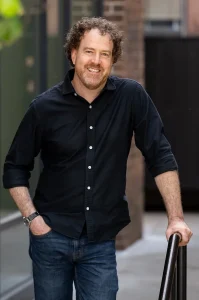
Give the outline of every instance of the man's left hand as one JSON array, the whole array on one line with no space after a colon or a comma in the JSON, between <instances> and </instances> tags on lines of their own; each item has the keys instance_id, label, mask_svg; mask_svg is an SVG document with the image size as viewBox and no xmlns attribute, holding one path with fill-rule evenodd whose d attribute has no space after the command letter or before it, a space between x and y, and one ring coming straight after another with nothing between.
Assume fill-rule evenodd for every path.
<instances>
[{"instance_id":1,"label":"man's left hand","mask_svg":"<svg viewBox=\"0 0 199 300\"><path fill-rule=\"evenodd\" d=\"M177 218L169 221L166 233L167 240L169 240L170 236L175 233L179 233L181 237L181 242L180 240L179 246L183 246L187 245L191 238L193 234L189 227L187 225L183 220Z\"/></svg>"}]
</instances>

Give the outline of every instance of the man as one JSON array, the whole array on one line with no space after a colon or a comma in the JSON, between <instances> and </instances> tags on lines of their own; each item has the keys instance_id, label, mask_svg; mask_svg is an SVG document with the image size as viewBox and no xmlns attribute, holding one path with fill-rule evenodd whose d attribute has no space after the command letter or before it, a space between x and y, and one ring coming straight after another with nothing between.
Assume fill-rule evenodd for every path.
<instances>
[{"instance_id":1,"label":"man","mask_svg":"<svg viewBox=\"0 0 199 300\"><path fill-rule=\"evenodd\" d=\"M77 299L96 300L115 300L118 288L115 253L115 235L130 222L127 202L125 198L125 187L126 163L134 131L137 147L142 151L147 165L155 180L165 202L168 218L167 238L175 232L179 232L182 238L180 245L186 245L193 234L184 221L180 197L180 189L176 162L168 142L164 135L163 125L157 111L145 90L135 80L118 78L110 75L112 66L122 54L122 34L113 23L101 18L84 18L73 26L66 38L65 50L69 60L74 67L68 73L63 81L37 97L31 104L19 127L6 159L4 170L4 187L8 188L30 229L30 247L29 251L33 264L33 274L36 300L71 300L73 280L76 288ZM34 165L34 159L40 152L44 167L41 173L33 202L28 192L30 172Z\"/></svg>"}]
</instances>

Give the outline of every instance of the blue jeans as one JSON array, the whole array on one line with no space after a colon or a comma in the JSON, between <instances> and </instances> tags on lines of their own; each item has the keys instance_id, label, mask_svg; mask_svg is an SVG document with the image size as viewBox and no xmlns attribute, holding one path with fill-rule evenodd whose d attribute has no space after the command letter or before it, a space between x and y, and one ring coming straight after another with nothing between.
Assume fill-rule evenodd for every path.
<instances>
[{"instance_id":1,"label":"blue jeans","mask_svg":"<svg viewBox=\"0 0 199 300\"><path fill-rule=\"evenodd\" d=\"M87 237L81 237L79 240L70 238L62 235L52 230L48 233L41 236L35 236L30 231L30 245L29 252L33 265L33 274L35 294L35 300L73 300L73 283L74 281L76 292L76 300L115 300L118 289L118 282L116 266L115 243L114 239L103 242L89 242Z\"/></svg>"}]
</instances>

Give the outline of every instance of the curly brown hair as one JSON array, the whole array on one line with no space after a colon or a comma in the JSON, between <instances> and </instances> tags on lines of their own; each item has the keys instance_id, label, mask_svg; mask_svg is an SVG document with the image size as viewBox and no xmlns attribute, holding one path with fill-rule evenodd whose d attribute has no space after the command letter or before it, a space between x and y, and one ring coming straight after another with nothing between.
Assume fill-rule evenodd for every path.
<instances>
[{"instance_id":1,"label":"curly brown hair","mask_svg":"<svg viewBox=\"0 0 199 300\"><path fill-rule=\"evenodd\" d=\"M101 35L109 34L113 43L113 63L116 63L119 58L120 58L122 53L122 49L123 35L121 31L119 31L116 24L105 19L106 18L98 17L84 17L75 24L73 26L67 34L66 37L65 43L64 45L65 53L70 62L72 66L74 66L71 57L71 50L74 49L78 49L81 40L85 32L96 28L100 31Z\"/></svg>"}]
</instances>

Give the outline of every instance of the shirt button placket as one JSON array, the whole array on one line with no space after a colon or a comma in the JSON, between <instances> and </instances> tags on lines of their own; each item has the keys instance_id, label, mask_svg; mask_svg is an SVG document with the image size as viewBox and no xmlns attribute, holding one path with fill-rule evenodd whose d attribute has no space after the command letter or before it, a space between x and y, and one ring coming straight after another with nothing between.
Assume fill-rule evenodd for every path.
<instances>
[{"instance_id":1,"label":"shirt button placket","mask_svg":"<svg viewBox=\"0 0 199 300\"><path fill-rule=\"evenodd\" d=\"M92 214L89 212L92 212L92 199L93 179L93 174L92 169L93 167L95 147L94 143L95 139L94 115L94 113L93 104L92 106L91 103L88 107L87 118L87 125L88 123L87 130L87 147L86 168L86 175L85 196L85 209L87 213L86 215L86 219L88 232L88 235L92 240L94 232L92 232L93 225Z\"/></svg>"}]
</instances>

